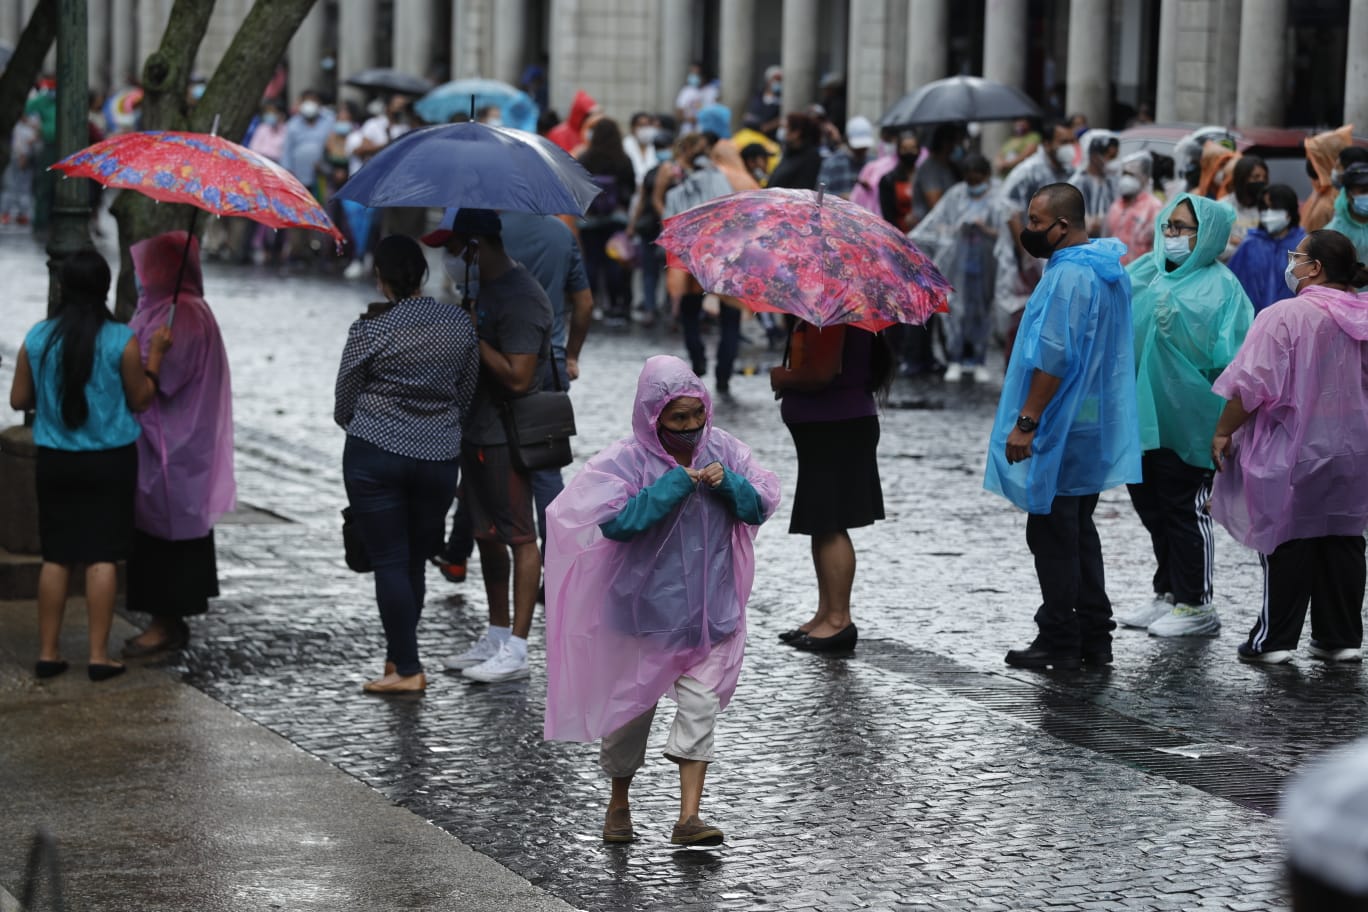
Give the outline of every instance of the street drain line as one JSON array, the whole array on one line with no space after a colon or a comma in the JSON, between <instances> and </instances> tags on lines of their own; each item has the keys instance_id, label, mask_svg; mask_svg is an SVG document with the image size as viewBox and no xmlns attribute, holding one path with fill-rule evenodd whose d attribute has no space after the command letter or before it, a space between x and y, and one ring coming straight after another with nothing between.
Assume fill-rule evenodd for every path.
<instances>
[{"instance_id":1,"label":"street drain line","mask_svg":"<svg viewBox=\"0 0 1368 912\"><path fill-rule=\"evenodd\" d=\"M1279 772L1240 756L1237 747L1195 742L1193 736L1138 720L1066 693L974 669L940 655L915 649L891 640L862 640L856 658L876 668L913 678L917 682L967 700L1030 725L1054 737L1101 754L1152 775L1160 776L1272 816L1276 812L1282 776Z\"/></svg>"}]
</instances>

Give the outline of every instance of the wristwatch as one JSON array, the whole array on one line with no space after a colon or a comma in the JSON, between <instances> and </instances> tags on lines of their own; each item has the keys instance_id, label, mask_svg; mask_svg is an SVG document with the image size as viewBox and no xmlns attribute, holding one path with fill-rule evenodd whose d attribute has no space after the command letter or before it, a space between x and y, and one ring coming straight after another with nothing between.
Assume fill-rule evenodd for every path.
<instances>
[{"instance_id":1,"label":"wristwatch","mask_svg":"<svg viewBox=\"0 0 1368 912\"><path fill-rule=\"evenodd\" d=\"M1016 420L1016 426L1018 430L1024 433L1034 433L1038 427L1039 423L1036 419L1022 413Z\"/></svg>"}]
</instances>

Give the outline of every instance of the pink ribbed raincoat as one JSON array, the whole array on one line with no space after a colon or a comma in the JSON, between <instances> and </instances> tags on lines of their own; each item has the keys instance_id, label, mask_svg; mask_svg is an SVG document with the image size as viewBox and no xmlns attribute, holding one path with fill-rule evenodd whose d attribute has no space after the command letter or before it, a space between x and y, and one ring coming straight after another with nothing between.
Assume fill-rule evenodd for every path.
<instances>
[{"instance_id":1,"label":"pink ribbed raincoat","mask_svg":"<svg viewBox=\"0 0 1368 912\"><path fill-rule=\"evenodd\" d=\"M137 416L143 432L138 439L138 484L134 521L138 529L158 538L175 541L205 537L221 515L234 509L233 434L229 365L217 322L204 299L197 238L191 242L172 328L173 343L159 369L159 392L150 408ZM141 291L138 307L130 323L146 358L152 332L167 321L186 243L185 231L167 233L133 245L131 252Z\"/></svg>"},{"instance_id":2,"label":"pink ribbed raincoat","mask_svg":"<svg viewBox=\"0 0 1368 912\"><path fill-rule=\"evenodd\" d=\"M632 497L677 466L657 437L657 420L669 401L686 395L704 401L708 421L691 465L699 469L715 461L749 481L759 496L765 518L772 515L781 497L778 477L753 462L749 448L724 431L711 426L712 402L703 384L679 358L658 355L647 360L640 377L633 414L633 434L594 456L548 508L545 566L547 605L547 689L545 737L552 740L592 741L614 731L657 703L686 673L714 691L725 708L736 685L743 659L745 640L745 608L754 579L756 526L738 520L718 494L700 485L659 522L626 543L604 537L599 526L617 517Z\"/></svg>"},{"instance_id":3,"label":"pink ribbed raincoat","mask_svg":"<svg viewBox=\"0 0 1368 912\"><path fill-rule=\"evenodd\" d=\"M1312 285L1296 296L1259 313L1237 355L1213 386L1214 392L1229 400L1238 396L1251 416L1232 438L1233 455L1216 478L1210 512L1239 542L1266 555L1288 540L1363 534L1368 518L1368 296Z\"/></svg>"}]
</instances>

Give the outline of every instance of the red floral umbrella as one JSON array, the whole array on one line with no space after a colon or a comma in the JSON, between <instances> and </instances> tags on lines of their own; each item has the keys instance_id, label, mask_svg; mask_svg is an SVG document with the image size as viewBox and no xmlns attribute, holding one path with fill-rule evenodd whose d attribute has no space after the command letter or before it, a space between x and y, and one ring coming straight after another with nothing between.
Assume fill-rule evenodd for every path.
<instances>
[{"instance_id":1,"label":"red floral umbrella","mask_svg":"<svg viewBox=\"0 0 1368 912\"><path fill-rule=\"evenodd\" d=\"M738 192L711 200L665 220L664 230L657 241L681 267L688 270L707 291L735 298L753 309L789 313L817 326L845 323L876 332L896 323L923 324L935 312L945 312L950 284L926 256L900 232L878 216L842 198L804 190L768 189Z\"/></svg>"},{"instance_id":2,"label":"red floral umbrella","mask_svg":"<svg viewBox=\"0 0 1368 912\"><path fill-rule=\"evenodd\" d=\"M210 134L170 131L147 131L115 135L78 152L51 167L69 177L86 177L109 187L134 190L159 201L186 204L220 216L243 217L274 228L305 228L327 233L340 245L344 238L312 195L293 175L275 163L241 145Z\"/></svg>"}]
</instances>

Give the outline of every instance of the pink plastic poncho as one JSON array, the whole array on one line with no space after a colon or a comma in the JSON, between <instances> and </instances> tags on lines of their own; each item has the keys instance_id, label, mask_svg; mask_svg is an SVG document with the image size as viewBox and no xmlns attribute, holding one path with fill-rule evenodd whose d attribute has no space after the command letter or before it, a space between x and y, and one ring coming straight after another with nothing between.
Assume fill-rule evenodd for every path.
<instances>
[{"instance_id":1,"label":"pink plastic poncho","mask_svg":"<svg viewBox=\"0 0 1368 912\"><path fill-rule=\"evenodd\" d=\"M148 409L137 416L143 431L138 440L138 486L134 521L139 530L165 540L186 540L206 536L221 515L234 509L233 436L229 366L218 325L202 296L203 284L197 239L191 243L172 328L173 344L161 363L158 394ZM145 359L153 331L167 321L186 243L185 231L164 234L133 245L131 252L141 291L137 309L131 321Z\"/></svg>"},{"instance_id":2,"label":"pink plastic poncho","mask_svg":"<svg viewBox=\"0 0 1368 912\"><path fill-rule=\"evenodd\" d=\"M714 691L725 708L737 684L745 647L745 608L754 579L756 527L737 520L717 494L699 487L666 517L627 543L607 539L598 527L620 513L630 498L677 466L657 438L657 420L667 403L682 396L699 397L705 404L707 423L691 466L701 468L715 461L748 480L758 493L766 517L772 516L781 496L778 477L753 462L749 448L712 424L712 402L703 384L678 357L656 355L647 361L640 376L633 414L633 434L594 456L548 508L545 566L547 605L547 690L545 736L548 740L591 741L611 733L652 706L686 673Z\"/></svg>"},{"instance_id":3,"label":"pink plastic poncho","mask_svg":"<svg viewBox=\"0 0 1368 912\"><path fill-rule=\"evenodd\" d=\"M1238 397L1251 416L1233 436L1231 456L1215 479L1211 514L1241 543L1266 555L1288 540L1317 537L1361 535L1368 524L1368 355L1368 297L1314 285L1258 315L1235 359L1214 383L1214 392L1227 399Z\"/></svg>"}]
</instances>

